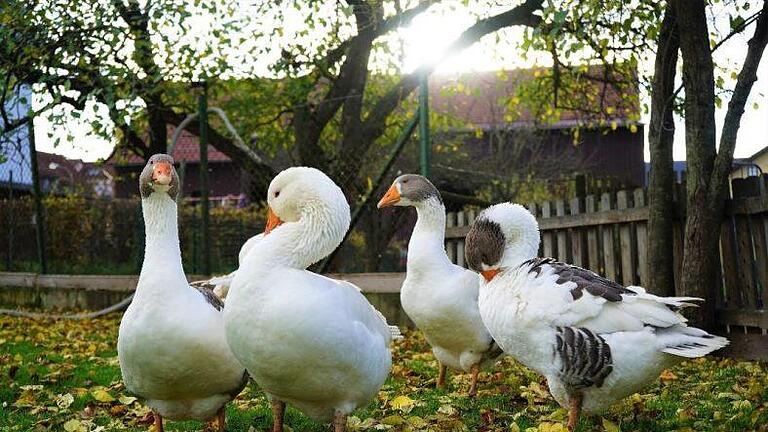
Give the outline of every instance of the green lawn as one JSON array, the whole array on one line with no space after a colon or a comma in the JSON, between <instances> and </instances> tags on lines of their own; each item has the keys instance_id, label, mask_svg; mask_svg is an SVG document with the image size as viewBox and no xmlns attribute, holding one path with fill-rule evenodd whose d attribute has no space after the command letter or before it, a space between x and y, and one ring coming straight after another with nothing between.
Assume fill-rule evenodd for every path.
<instances>
[{"instance_id":1,"label":"green lawn","mask_svg":"<svg viewBox=\"0 0 768 432\"><path fill-rule=\"evenodd\" d=\"M45 321L0 317L0 431L147 431L147 408L128 394L122 385L115 347L119 316L90 321ZM509 359L481 375L481 390L475 400L465 396L469 386L469 375L450 374L449 390L435 390L436 363L419 332L412 332L395 347L392 376L369 406L354 413L349 422L349 430L436 431L462 430L473 431L563 431L564 413L549 396L543 379ZM687 362L668 372L644 392L620 403L602 417L582 419L579 431L768 431L768 364L716 359ZM271 418L265 396L251 384L228 408L229 430L246 432L270 430ZM285 423L296 432L328 430L325 426L316 424L295 410L289 409ZM166 422L166 431L202 430L203 424L196 422Z\"/></svg>"}]
</instances>

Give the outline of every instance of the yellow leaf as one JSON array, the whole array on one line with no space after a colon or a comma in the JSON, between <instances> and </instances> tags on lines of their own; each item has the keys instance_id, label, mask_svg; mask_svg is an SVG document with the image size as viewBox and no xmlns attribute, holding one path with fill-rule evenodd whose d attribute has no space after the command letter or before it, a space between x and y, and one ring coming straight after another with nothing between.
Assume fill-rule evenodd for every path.
<instances>
[{"instance_id":1,"label":"yellow leaf","mask_svg":"<svg viewBox=\"0 0 768 432\"><path fill-rule=\"evenodd\" d=\"M97 388L92 391L91 394L95 400L105 403L113 402L115 399L111 394L102 388Z\"/></svg>"},{"instance_id":2,"label":"yellow leaf","mask_svg":"<svg viewBox=\"0 0 768 432\"><path fill-rule=\"evenodd\" d=\"M510 427L510 432L521 432L521 430L517 423L512 423L512 425Z\"/></svg>"},{"instance_id":3,"label":"yellow leaf","mask_svg":"<svg viewBox=\"0 0 768 432\"><path fill-rule=\"evenodd\" d=\"M608 432L621 432L621 431L620 427L611 421L604 418L602 420L602 425L605 431Z\"/></svg>"},{"instance_id":4,"label":"yellow leaf","mask_svg":"<svg viewBox=\"0 0 768 432\"><path fill-rule=\"evenodd\" d=\"M398 426L403 424L406 423L405 419L398 415L391 415L381 420L381 423L387 425L394 426Z\"/></svg>"},{"instance_id":5,"label":"yellow leaf","mask_svg":"<svg viewBox=\"0 0 768 432\"><path fill-rule=\"evenodd\" d=\"M560 423L544 422L539 425L538 430L540 432L566 432L567 430L565 426Z\"/></svg>"},{"instance_id":6,"label":"yellow leaf","mask_svg":"<svg viewBox=\"0 0 768 432\"><path fill-rule=\"evenodd\" d=\"M427 421L420 417L416 416L411 416L406 418L407 422L413 427L417 429L421 429L426 428L429 424Z\"/></svg>"},{"instance_id":7,"label":"yellow leaf","mask_svg":"<svg viewBox=\"0 0 768 432\"><path fill-rule=\"evenodd\" d=\"M401 395L396 397L390 401L390 406L395 409L403 411L410 410L416 402L407 396Z\"/></svg>"},{"instance_id":8,"label":"yellow leaf","mask_svg":"<svg viewBox=\"0 0 768 432\"><path fill-rule=\"evenodd\" d=\"M456 412L455 408L450 405L446 404L438 408L437 412L445 415L450 416L456 413Z\"/></svg>"},{"instance_id":9,"label":"yellow leaf","mask_svg":"<svg viewBox=\"0 0 768 432\"><path fill-rule=\"evenodd\" d=\"M610 126L612 130L616 130L618 126L617 122L615 121L611 121Z\"/></svg>"},{"instance_id":10,"label":"yellow leaf","mask_svg":"<svg viewBox=\"0 0 768 432\"><path fill-rule=\"evenodd\" d=\"M638 129L637 125L633 124L631 126L630 124L630 129L631 133L637 133Z\"/></svg>"},{"instance_id":11,"label":"yellow leaf","mask_svg":"<svg viewBox=\"0 0 768 432\"><path fill-rule=\"evenodd\" d=\"M121 395L118 399L119 402L125 405L130 405L135 402L137 398L131 396Z\"/></svg>"},{"instance_id":12,"label":"yellow leaf","mask_svg":"<svg viewBox=\"0 0 768 432\"><path fill-rule=\"evenodd\" d=\"M85 425L83 425L81 421L76 419L72 419L64 423L63 427L66 432L83 432L87 431L87 429Z\"/></svg>"}]
</instances>

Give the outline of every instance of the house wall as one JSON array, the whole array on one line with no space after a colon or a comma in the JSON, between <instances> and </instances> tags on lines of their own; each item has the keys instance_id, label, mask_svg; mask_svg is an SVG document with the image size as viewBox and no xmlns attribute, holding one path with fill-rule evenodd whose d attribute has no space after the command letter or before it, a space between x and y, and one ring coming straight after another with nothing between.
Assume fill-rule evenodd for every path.
<instances>
[{"instance_id":1,"label":"house wall","mask_svg":"<svg viewBox=\"0 0 768 432\"><path fill-rule=\"evenodd\" d=\"M463 140L463 148L476 160L491 158L507 158L515 161L506 169L516 169L527 164L547 166L535 173L539 177L553 179L572 176L576 174L591 174L599 178L611 177L629 187L639 187L643 185L645 175L643 131L643 125L638 125L637 131L633 133L626 126L605 132L597 130L581 130L579 140L575 145L571 129L508 132L510 138L492 138L493 132L486 132L482 137L468 136ZM518 149L508 149L515 154L505 153L504 145L511 147L524 147L522 151ZM501 172L493 172L502 175L508 175L504 167L500 167ZM510 145L500 141L505 139L516 144ZM542 157L551 159L542 162Z\"/></svg>"}]
</instances>

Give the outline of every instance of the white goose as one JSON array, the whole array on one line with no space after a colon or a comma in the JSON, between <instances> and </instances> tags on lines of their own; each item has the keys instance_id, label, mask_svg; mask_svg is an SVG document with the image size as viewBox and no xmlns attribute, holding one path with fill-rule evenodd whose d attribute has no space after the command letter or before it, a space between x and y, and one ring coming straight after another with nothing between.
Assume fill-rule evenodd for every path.
<instances>
[{"instance_id":1,"label":"white goose","mask_svg":"<svg viewBox=\"0 0 768 432\"><path fill-rule=\"evenodd\" d=\"M225 308L226 337L234 353L271 400L274 419L273 431L282 431L285 403L292 404L317 421L332 420L336 431L344 431L347 417L352 410L371 402L388 375L391 365L390 344L393 330L353 284L333 280L305 270L310 265L320 260L340 244L350 222L349 207L341 190L323 173L313 168L295 167L283 171L274 178L268 189L269 215L264 237L250 251L235 275Z\"/></svg>"},{"instance_id":2,"label":"white goose","mask_svg":"<svg viewBox=\"0 0 768 432\"><path fill-rule=\"evenodd\" d=\"M391 206L414 206L417 212L417 220L408 247L406 278L402 286L400 296L403 309L425 335L439 363L438 387L445 387L446 366L472 373L472 378L469 396L476 396L478 374L482 365L493 361L502 353L483 323L478 308L478 291L481 279L476 273L451 263L445 251L444 241L446 216L445 209L439 192L431 182L421 175L406 174L398 177L378 204L379 208Z\"/></svg>"},{"instance_id":3,"label":"white goose","mask_svg":"<svg viewBox=\"0 0 768 432\"><path fill-rule=\"evenodd\" d=\"M535 258L540 243L537 221L524 207L504 202L490 207L479 216L466 237L466 258L472 268L482 273L487 282L481 285L479 302L480 312L486 325L503 350L546 377L552 394L561 405L569 409L568 430L575 430L580 412L599 413L617 401L639 390L657 378L663 370L687 358L701 357L728 344L728 340L688 326L678 310L700 299L683 297L660 297L646 293L642 287L625 287L587 270L546 258Z\"/></svg>"},{"instance_id":4,"label":"white goose","mask_svg":"<svg viewBox=\"0 0 768 432\"><path fill-rule=\"evenodd\" d=\"M151 157L140 176L140 189L146 232L146 244L144 260L135 295L120 324L117 346L122 376L128 390L144 398L154 412L156 430L163 431L163 417L175 420L191 419L202 420L216 419L220 431L225 430L225 405L240 393L247 381L247 374L230 350L226 342L221 301L209 291L192 287L188 284L182 265L178 232L176 199L179 189L179 181L170 156L158 154Z\"/></svg>"}]
</instances>

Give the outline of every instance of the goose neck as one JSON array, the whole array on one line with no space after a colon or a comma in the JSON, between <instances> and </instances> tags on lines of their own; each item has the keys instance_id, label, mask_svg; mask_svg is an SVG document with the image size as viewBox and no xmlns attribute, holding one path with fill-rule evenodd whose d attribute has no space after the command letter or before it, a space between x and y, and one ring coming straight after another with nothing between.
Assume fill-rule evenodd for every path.
<instances>
[{"instance_id":1,"label":"goose neck","mask_svg":"<svg viewBox=\"0 0 768 432\"><path fill-rule=\"evenodd\" d=\"M178 215L176 202L171 199L166 193L154 193L142 200L142 207L145 229L145 253L140 277L144 277L155 269L162 270L164 274L170 271L175 271L183 275L178 229Z\"/></svg>"},{"instance_id":2,"label":"goose neck","mask_svg":"<svg viewBox=\"0 0 768 432\"><path fill-rule=\"evenodd\" d=\"M284 223L264 237L255 247L246 259L252 263L258 262L259 268L266 268L280 266L298 269L305 269L331 253L340 243L349 225L349 210L339 206L318 203L306 205L302 211L301 217L297 221Z\"/></svg>"},{"instance_id":3,"label":"goose neck","mask_svg":"<svg viewBox=\"0 0 768 432\"><path fill-rule=\"evenodd\" d=\"M445 225L446 221L445 208L441 202L434 197L416 205L417 219L408 248L408 266L428 264L450 264L446 254L444 242L445 238Z\"/></svg>"}]
</instances>

